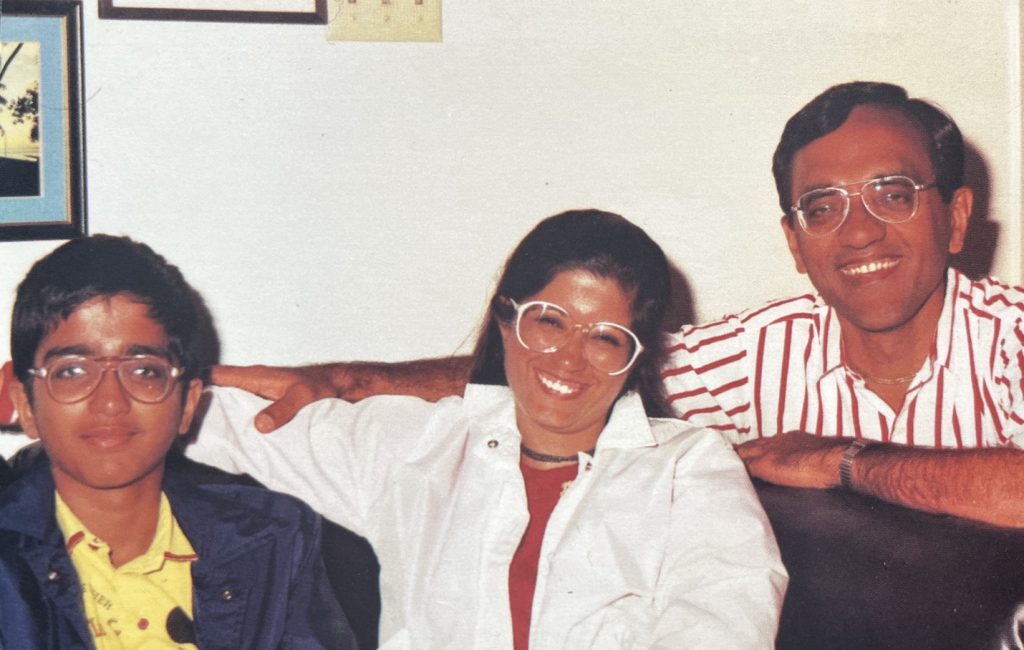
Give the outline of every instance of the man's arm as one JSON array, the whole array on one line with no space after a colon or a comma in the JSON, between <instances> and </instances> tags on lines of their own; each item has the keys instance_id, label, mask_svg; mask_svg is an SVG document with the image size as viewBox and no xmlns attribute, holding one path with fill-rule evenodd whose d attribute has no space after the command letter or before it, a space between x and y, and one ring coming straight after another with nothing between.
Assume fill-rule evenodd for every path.
<instances>
[{"instance_id":1,"label":"man's arm","mask_svg":"<svg viewBox=\"0 0 1024 650\"><path fill-rule=\"evenodd\" d=\"M964 450L921 449L892 444L875 443L864 448L854 458L851 468L851 486L856 491L907 507L934 513L954 515L1006 527L1024 527L1024 451L1012 447ZM822 438L799 432L791 432L779 436L759 439L738 446L737 450L752 476L772 483L798 487L829 488L840 486L839 468L843 454L852 442L849 438Z\"/></svg>"},{"instance_id":2,"label":"man's arm","mask_svg":"<svg viewBox=\"0 0 1024 650\"><path fill-rule=\"evenodd\" d=\"M214 384L240 388L275 401L255 417L255 427L262 432L269 432L290 421L301 408L316 400L332 397L339 397L352 402L377 394L413 395L429 401L436 401L444 397L463 393L471 368L471 359L467 355L396 363L370 362L351 362L295 367L245 366L217 366L212 369L211 380Z\"/></svg>"}]
</instances>

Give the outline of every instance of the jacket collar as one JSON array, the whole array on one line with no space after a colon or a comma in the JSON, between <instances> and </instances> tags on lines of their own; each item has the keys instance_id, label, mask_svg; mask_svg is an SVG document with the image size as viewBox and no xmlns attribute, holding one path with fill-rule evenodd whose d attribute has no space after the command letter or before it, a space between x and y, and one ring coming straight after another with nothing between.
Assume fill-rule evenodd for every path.
<instances>
[{"instance_id":1,"label":"jacket collar","mask_svg":"<svg viewBox=\"0 0 1024 650\"><path fill-rule=\"evenodd\" d=\"M636 392L630 391L618 399L613 406L609 420L598 439L597 448L630 448L656 445L656 441L640 397ZM515 427L515 407L513 394L507 386L471 384L466 387L464 399L465 411L470 420L483 424L492 429L496 426L505 426L518 438L519 434Z\"/></svg>"},{"instance_id":2,"label":"jacket collar","mask_svg":"<svg viewBox=\"0 0 1024 650\"><path fill-rule=\"evenodd\" d=\"M252 509L232 492L224 492L197 485L182 475L173 461L169 461L164 475L163 488L171 504L173 515L199 557L202 566L211 568L234 559L237 555L251 549L239 547L238 540L242 538L252 539L260 537L259 531L252 531ZM60 542L63 538L55 517L54 485L48 460L43 456L26 469L22 477L0 493L0 530L8 530L34 539ZM246 527L243 535L242 526Z\"/></svg>"}]
</instances>

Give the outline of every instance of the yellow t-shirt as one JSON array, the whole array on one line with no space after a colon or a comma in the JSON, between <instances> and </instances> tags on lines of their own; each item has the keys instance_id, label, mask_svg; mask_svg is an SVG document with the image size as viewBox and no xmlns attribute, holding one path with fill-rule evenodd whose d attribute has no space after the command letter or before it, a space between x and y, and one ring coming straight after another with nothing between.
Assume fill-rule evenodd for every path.
<instances>
[{"instance_id":1,"label":"yellow t-shirt","mask_svg":"<svg viewBox=\"0 0 1024 650\"><path fill-rule=\"evenodd\" d=\"M173 516L167 496L162 494L156 532L148 550L143 554L116 568L110 562L108 545L88 531L57 494L56 499L56 516L83 589L84 610L97 650L131 650L155 648L196 648L193 626L191 564L198 557Z\"/></svg>"}]
</instances>

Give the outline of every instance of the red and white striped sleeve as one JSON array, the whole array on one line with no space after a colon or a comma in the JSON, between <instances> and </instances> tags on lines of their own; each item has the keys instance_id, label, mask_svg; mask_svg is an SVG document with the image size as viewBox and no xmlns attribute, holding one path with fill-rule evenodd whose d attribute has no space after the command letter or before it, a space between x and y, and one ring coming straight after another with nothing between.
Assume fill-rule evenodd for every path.
<instances>
[{"instance_id":1,"label":"red and white striped sleeve","mask_svg":"<svg viewBox=\"0 0 1024 650\"><path fill-rule=\"evenodd\" d=\"M668 361L662 373L669 405L679 418L721 431L732 442L742 442L750 433L748 414L751 407L749 393L750 372L743 336L744 328L738 316L732 316L717 322L699 326L687 326L671 336Z\"/></svg>"},{"instance_id":2,"label":"red and white striped sleeve","mask_svg":"<svg viewBox=\"0 0 1024 650\"><path fill-rule=\"evenodd\" d=\"M974 283L975 287L981 286L986 288L984 300L975 299L972 306L976 312L990 311L1000 327L994 329L997 334L992 344L991 354L992 384L999 413L998 441L989 441L998 444L1011 444L1019 448L1024 448L1024 292L1015 288L995 284L991 278Z\"/></svg>"}]
</instances>

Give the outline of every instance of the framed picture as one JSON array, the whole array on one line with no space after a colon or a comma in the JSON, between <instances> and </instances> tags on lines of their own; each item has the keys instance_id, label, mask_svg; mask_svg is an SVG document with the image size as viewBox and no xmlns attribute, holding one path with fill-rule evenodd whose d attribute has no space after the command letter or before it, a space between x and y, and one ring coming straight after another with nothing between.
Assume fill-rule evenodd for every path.
<instances>
[{"instance_id":1,"label":"framed picture","mask_svg":"<svg viewBox=\"0 0 1024 650\"><path fill-rule=\"evenodd\" d=\"M3 0L0 18L0 241L38 239L66 239L84 234L86 230L82 77L81 3L77 0Z\"/></svg>"},{"instance_id":2,"label":"framed picture","mask_svg":"<svg viewBox=\"0 0 1024 650\"><path fill-rule=\"evenodd\" d=\"M327 0L99 0L98 11L99 18L154 20L179 20L233 22L262 22L327 24Z\"/></svg>"}]
</instances>

